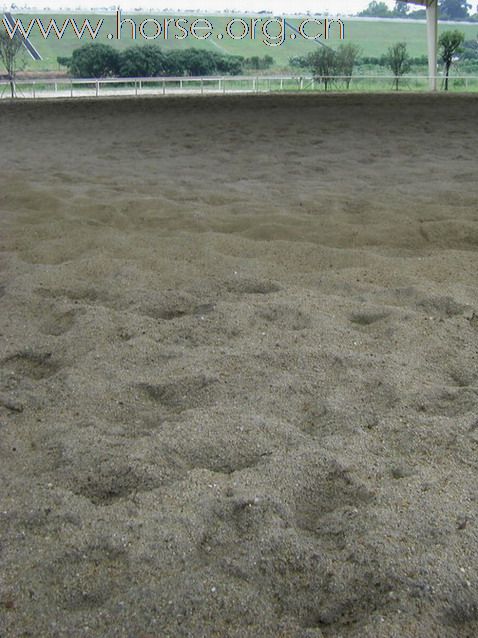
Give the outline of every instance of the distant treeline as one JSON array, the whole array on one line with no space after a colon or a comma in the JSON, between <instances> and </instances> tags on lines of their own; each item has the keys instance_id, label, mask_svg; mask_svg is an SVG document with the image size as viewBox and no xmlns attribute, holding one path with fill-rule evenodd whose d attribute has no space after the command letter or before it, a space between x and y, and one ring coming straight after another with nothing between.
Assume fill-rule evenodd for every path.
<instances>
[{"instance_id":1,"label":"distant treeline","mask_svg":"<svg viewBox=\"0 0 478 638\"><path fill-rule=\"evenodd\" d=\"M200 76L215 75L240 75L246 70L261 70L269 68L274 62L273 57L266 55L262 57L256 56L246 58L239 56L223 54L195 48L165 51L156 45L133 46L119 52L111 46L102 44L92 43L75 50L70 58L58 56L57 60L60 66L65 66L73 77L91 78L116 77Z\"/></svg>"},{"instance_id":2,"label":"distant treeline","mask_svg":"<svg viewBox=\"0 0 478 638\"><path fill-rule=\"evenodd\" d=\"M380 0L372 0L365 10L361 11L357 16L362 17L390 18L413 19L426 19L426 8L411 10L409 2L402 0L396 0L394 8L390 10L387 4ZM443 21L474 21L478 22L478 13L470 14L468 10L474 7L465 0L439 0L438 5L439 19Z\"/></svg>"},{"instance_id":3,"label":"distant treeline","mask_svg":"<svg viewBox=\"0 0 478 638\"><path fill-rule=\"evenodd\" d=\"M208 50L192 48L181 50L165 50L156 45L131 46L121 52L106 44L92 43L75 50L70 58L58 57L57 61L61 66L65 66L71 76L85 78L126 77L170 77L228 75L235 76L250 73L257 73L268 69L274 65L274 60L270 55L247 57L224 54ZM363 56L359 47L350 43L341 45L335 50L323 47L317 49L305 56L290 57L288 69L302 69L319 77L330 76L342 76L350 78L355 70L360 67L391 67L390 58L390 49L380 57ZM469 72L476 72L478 68L478 39L464 41L464 34L460 34L451 59L454 64ZM410 57L405 46L402 42L407 68L427 67L427 56Z\"/></svg>"}]
</instances>

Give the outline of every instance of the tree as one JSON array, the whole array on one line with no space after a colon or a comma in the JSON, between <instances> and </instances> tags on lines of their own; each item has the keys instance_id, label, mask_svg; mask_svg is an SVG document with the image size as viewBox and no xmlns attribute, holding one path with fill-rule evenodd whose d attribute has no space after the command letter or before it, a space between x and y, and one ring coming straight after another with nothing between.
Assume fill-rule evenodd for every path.
<instances>
[{"instance_id":1,"label":"tree","mask_svg":"<svg viewBox=\"0 0 478 638\"><path fill-rule=\"evenodd\" d=\"M337 55L336 51L327 47L318 48L307 56L308 65L311 69L315 79L324 84L325 91L327 91L329 85L332 81L332 76L336 73L337 65Z\"/></svg>"},{"instance_id":2,"label":"tree","mask_svg":"<svg viewBox=\"0 0 478 638\"><path fill-rule=\"evenodd\" d=\"M463 60L478 61L478 39L476 40L470 40L464 41L463 46Z\"/></svg>"},{"instance_id":3,"label":"tree","mask_svg":"<svg viewBox=\"0 0 478 638\"><path fill-rule=\"evenodd\" d=\"M11 95L13 99L16 95L16 78L17 72L25 66L25 61L23 53L23 41L18 37L13 37L12 39L6 31L0 31L0 59L4 66L7 74L10 85Z\"/></svg>"},{"instance_id":4,"label":"tree","mask_svg":"<svg viewBox=\"0 0 478 638\"><path fill-rule=\"evenodd\" d=\"M197 76L212 75L217 70L215 56L212 52L202 49L190 48L185 51L185 56L184 57L186 74L192 76Z\"/></svg>"},{"instance_id":5,"label":"tree","mask_svg":"<svg viewBox=\"0 0 478 638\"><path fill-rule=\"evenodd\" d=\"M168 52L167 57L166 75L171 76L184 76L186 66L187 50L172 49Z\"/></svg>"},{"instance_id":6,"label":"tree","mask_svg":"<svg viewBox=\"0 0 478 638\"><path fill-rule=\"evenodd\" d=\"M133 46L126 49L119 53L118 60L118 69L120 77L153 77L165 74L168 65L166 57L162 50L156 45L150 44L141 46Z\"/></svg>"},{"instance_id":7,"label":"tree","mask_svg":"<svg viewBox=\"0 0 478 638\"><path fill-rule=\"evenodd\" d=\"M412 19L421 20L426 19L426 9L422 9L418 10L411 11L407 14L407 18Z\"/></svg>"},{"instance_id":8,"label":"tree","mask_svg":"<svg viewBox=\"0 0 478 638\"><path fill-rule=\"evenodd\" d=\"M289 65L294 68L304 69L305 68L309 68L309 63L308 56L294 56L289 58ZM249 60L251 59L250 57Z\"/></svg>"},{"instance_id":9,"label":"tree","mask_svg":"<svg viewBox=\"0 0 478 638\"><path fill-rule=\"evenodd\" d=\"M231 75L241 75L243 68L244 59L242 56L226 55L216 57L216 67L218 72Z\"/></svg>"},{"instance_id":10,"label":"tree","mask_svg":"<svg viewBox=\"0 0 478 638\"><path fill-rule=\"evenodd\" d=\"M68 68L70 67L71 63L71 57L59 56L57 56L57 62L59 66L64 66Z\"/></svg>"},{"instance_id":11,"label":"tree","mask_svg":"<svg viewBox=\"0 0 478 638\"><path fill-rule=\"evenodd\" d=\"M401 0L395 0L395 6L392 12L394 16L404 18L408 17L407 16L408 10L409 8L408 3Z\"/></svg>"},{"instance_id":12,"label":"tree","mask_svg":"<svg viewBox=\"0 0 478 638\"><path fill-rule=\"evenodd\" d=\"M442 33L439 38L438 43L440 50L440 56L445 66L446 73L444 91L448 90L449 71L455 54L461 52L461 46L464 41L464 34L457 30L450 30Z\"/></svg>"},{"instance_id":13,"label":"tree","mask_svg":"<svg viewBox=\"0 0 478 638\"><path fill-rule=\"evenodd\" d=\"M391 17L392 13L385 2L374 0L372 0L369 4L367 8L358 14L361 17Z\"/></svg>"},{"instance_id":14,"label":"tree","mask_svg":"<svg viewBox=\"0 0 478 638\"><path fill-rule=\"evenodd\" d=\"M91 43L73 51L69 68L71 73L74 77L97 78L117 75L118 69L119 57L117 51L108 45L96 43Z\"/></svg>"},{"instance_id":15,"label":"tree","mask_svg":"<svg viewBox=\"0 0 478 638\"><path fill-rule=\"evenodd\" d=\"M388 48L386 58L387 64L391 69L395 77L395 87L398 92L399 82L400 77L409 71L411 64L410 58L407 49L406 43L400 42Z\"/></svg>"},{"instance_id":16,"label":"tree","mask_svg":"<svg viewBox=\"0 0 478 638\"><path fill-rule=\"evenodd\" d=\"M456 20L465 19L469 17L468 9L470 9L472 5L467 3L466 0L441 0L439 4L440 14L440 18L446 20Z\"/></svg>"},{"instance_id":17,"label":"tree","mask_svg":"<svg viewBox=\"0 0 478 638\"><path fill-rule=\"evenodd\" d=\"M336 56L336 71L338 75L344 76L344 79L347 89L349 88L355 64L361 51L360 47L349 43L345 45L341 44L338 48Z\"/></svg>"},{"instance_id":18,"label":"tree","mask_svg":"<svg viewBox=\"0 0 478 638\"><path fill-rule=\"evenodd\" d=\"M274 64L274 60L272 56L268 55L263 56L262 58L256 55L245 59L243 64L248 68L255 70L264 70L270 68Z\"/></svg>"}]
</instances>

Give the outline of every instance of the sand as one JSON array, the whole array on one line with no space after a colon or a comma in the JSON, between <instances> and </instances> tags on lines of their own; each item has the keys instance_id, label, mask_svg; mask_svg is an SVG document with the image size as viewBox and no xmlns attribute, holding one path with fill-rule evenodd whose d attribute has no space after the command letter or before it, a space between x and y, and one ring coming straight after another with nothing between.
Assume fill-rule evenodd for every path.
<instances>
[{"instance_id":1,"label":"sand","mask_svg":"<svg viewBox=\"0 0 478 638\"><path fill-rule=\"evenodd\" d=\"M347 638L472 637L478 635L478 360L478 227L477 96L392 94L148 99L1 103L0 110L1 317L0 444L0 633L1 637L254 638Z\"/></svg>"}]
</instances>

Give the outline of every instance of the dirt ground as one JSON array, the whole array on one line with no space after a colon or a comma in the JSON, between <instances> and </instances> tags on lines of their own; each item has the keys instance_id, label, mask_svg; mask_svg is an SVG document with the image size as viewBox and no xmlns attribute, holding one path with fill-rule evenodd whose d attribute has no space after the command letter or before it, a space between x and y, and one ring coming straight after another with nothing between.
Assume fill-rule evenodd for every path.
<instances>
[{"instance_id":1,"label":"dirt ground","mask_svg":"<svg viewBox=\"0 0 478 638\"><path fill-rule=\"evenodd\" d=\"M470 638L478 636L478 297L478 159L478 96L389 94L104 100L0 103L1 334L0 413L0 637L210 638Z\"/></svg>"}]
</instances>

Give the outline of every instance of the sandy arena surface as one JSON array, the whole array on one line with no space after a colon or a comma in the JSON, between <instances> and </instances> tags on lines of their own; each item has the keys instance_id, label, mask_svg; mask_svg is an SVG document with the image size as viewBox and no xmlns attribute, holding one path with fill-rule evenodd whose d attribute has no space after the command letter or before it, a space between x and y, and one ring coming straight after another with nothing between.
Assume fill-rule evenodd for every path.
<instances>
[{"instance_id":1,"label":"sandy arena surface","mask_svg":"<svg viewBox=\"0 0 478 638\"><path fill-rule=\"evenodd\" d=\"M441 638L478 636L478 288L478 97L400 94L154 99L0 104L1 315L0 434L0 637L211 638Z\"/></svg>"}]
</instances>

